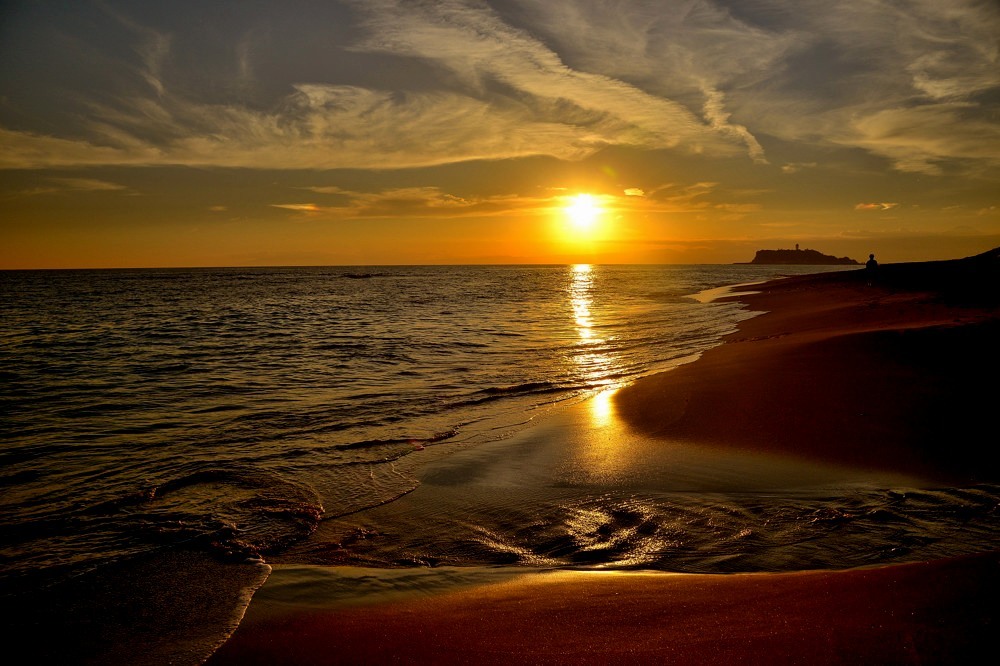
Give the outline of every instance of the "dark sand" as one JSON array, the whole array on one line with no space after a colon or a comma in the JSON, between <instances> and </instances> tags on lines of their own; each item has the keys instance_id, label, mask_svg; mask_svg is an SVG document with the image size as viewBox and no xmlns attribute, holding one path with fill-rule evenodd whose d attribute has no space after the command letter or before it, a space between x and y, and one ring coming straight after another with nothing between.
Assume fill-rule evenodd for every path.
<instances>
[{"instance_id":1,"label":"dark sand","mask_svg":"<svg viewBox=\"0 0 1000 666\"><path fill-rule=\"evenodd\" d=\"M642 432L677 440L787 452L832 461L929 475L954 484L996 479L1000 460L988 434L993 431L1000 355L995 342L1000 339L1000 260L994 255L958 261L882 266L880 280L868 287L863 270L791 278L756 287L760 292L737 297L765 315L741 322L739 330L696 362L628 386L616 395L619 416Z\"/></svg>"},{"instance_id":2,"label":"dark sand","mask_svg":"<svg viewBox=\"0 0 1000 666\"><path fill-rule=\"evenodd\" d=\"M254 604L232 639L210 660L209 664L513 664L617 664L640 663L713 664L976 664L976 648L993 644L999 557L983 557L840 572L712 575L560 572L527 574L509 581L396 602L323 608Z\"/></svg>"},{"instance_id":3,"label":"dark sand","mask_svg":"<svg viewBox=\"0 0 1000 666\"><path fill-rule=\"evenodd\" d=\"M868 569L770 574L695 575L569 572L530 573L505 581L400 599L362 603L252 603L240 628L209 662L216 664L289 663L708 663L896 664L976 663L994 650L1000 553ZM633 384L615 395L617 410L628 426L650 438L787 453L833 463L910 472L950 485L998 480L993 431L1000 325L1000 251L961 261L882 266L877 282L869 287L861 270L789 279L757 287L761 293L738 297L767 314L742 323L738 332L694 363Z\"/></svg>"}]
</instances>

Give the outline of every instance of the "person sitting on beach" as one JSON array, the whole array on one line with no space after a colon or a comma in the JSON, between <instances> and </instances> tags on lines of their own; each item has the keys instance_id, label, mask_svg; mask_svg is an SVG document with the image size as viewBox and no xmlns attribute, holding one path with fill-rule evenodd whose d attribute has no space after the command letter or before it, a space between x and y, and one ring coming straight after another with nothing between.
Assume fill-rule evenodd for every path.
<instances>
[{"instance_id":1,"label":"person sitting on beach","mask_svg":"<svg viewBox=\"0 0 1000 666\"><path fill-rule=\"evenodd\" d=\"M878 266L878 262L874 259L874 254L870 254L868 260L865 265L865 269L866 273L868 286L871 286L875 278Z\"/></svg>"}]
</instances>

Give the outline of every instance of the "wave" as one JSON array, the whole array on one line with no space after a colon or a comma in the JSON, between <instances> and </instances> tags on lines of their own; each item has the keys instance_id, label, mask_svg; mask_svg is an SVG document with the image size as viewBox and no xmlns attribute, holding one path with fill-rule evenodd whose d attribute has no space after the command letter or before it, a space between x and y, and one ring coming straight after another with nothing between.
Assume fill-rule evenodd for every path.
<instances>
[{"instance_id":1,"label":"wave","mask_svg":"<svg viewBox=\"0 0 1000 666\"><path fill-rule=\"evenodd\" d=\"M786 495L662 494L552 497L549 501L510 504L499 497L472 510L464 504L460 522L449 512L428 515L426 524L383 527L392 540L374 535L352 546L342 561L393 566L427 563L452 566L491 565L615 569L643 569L692 573L737 573L849 568L959 556L1000 548L1000 537L995 528L995 516L1000 500L1000 486L986 485L971 488L928 490L868 490L829 495L793 494Z\"/></svg>"},{"instance_id":2,"label":"wave","mask_svg":"<svg viewBox=\"0 0 1000 666\"><path fill-rule=\"evenodd\" d=\"M510 386L490 387L478 390L464 398L448 402L447 407L453 409L475 406L506 399L531 396L557 394L573 394L598 388L602 385L595 383L580 383L560 384L552 382L529 382Z\"/></svg>"},{"instance_id":3,"label":"wave","mask_svg":"<svg viewBox=\"0 0 1000 666\"><path fill-rule=\"evenodd\" d=\"M548 392L556 390L565 390L561 387L551 382L528 382L526 383L508 386L494 387L490 387L479 390L477 393L488 395L505 395L529 393Z\"/></svg>"},{"instance_id":4,"label":"wave","mask_svg":"<svg viewBox=\"0 0 1000 666\"><path fill-rule=\"evenodd\" d=\"M19 521L0 524L0 542L5 555L20 553L15 565L5 569L3 579L37 566L40 556L48 567L80 566L83 562L100 563L168 547L201 550L223 561L262 561L264 557L283 551L291 544L312 534L320 522L324 509L319 495L311 488L265 470L248 466L189 465L187 471L160 483L134 489L118 497L92 505L29 521ZM28 556L20 551L28 547L37 554Z\"/></svg>"},{"instance_id":5,"label":"wave","mask_svg":"<svg viewBox=\"0 0 1000 666\"><path fill-rule=\"evenodd\" d=\"M414 446L419 445L425 445L437 443L454 437L459 433L458 429L451 429L426 437L382 439L370 440L334 445L334 448L341 449L369 448L379 446L405 444Z\"/></svg>"}]
</instances>

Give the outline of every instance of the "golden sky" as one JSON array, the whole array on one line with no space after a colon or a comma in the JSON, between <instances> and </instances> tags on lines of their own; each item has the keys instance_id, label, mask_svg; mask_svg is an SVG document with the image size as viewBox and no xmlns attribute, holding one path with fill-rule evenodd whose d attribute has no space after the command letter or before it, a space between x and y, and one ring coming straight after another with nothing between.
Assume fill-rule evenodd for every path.
<instances>
[{"instance_id":1,"label":"golden sky","mask_svg":"<svg viewBox=\"0 0 1000 666\"><path fill-rule=\"evenodd\" d=\"M647 0L342 1L341 2L38 1L4 3L0 17L0 268L586 262L724 263L751 260L756 249L801 246L861 260L871 251L886 262L963 257L1000 246L1000 5L992 0ZM588 195L587 223L580 222L579 195Z\"/></svg>"}]
</instances>

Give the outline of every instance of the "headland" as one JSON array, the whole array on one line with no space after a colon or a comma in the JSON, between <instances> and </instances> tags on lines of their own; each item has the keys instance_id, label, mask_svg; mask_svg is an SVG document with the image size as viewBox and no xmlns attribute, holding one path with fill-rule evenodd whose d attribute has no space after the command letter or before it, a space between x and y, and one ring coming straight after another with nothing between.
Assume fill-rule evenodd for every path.
<instances>
[{"instance_id":1,"label":"headland","mask_svg":"<svg viewBox=\"0 0 1000 666\"><path fill-rule=\"evenodd\" d=\"M860 263L849 257L838 257L827 255L812 249L800 249L797 245L794 250L790 249L779 249L773 250L763 249L757 251L753 260L748 264L773 265L856 265Z\"/></svg>"}]
</instances>

